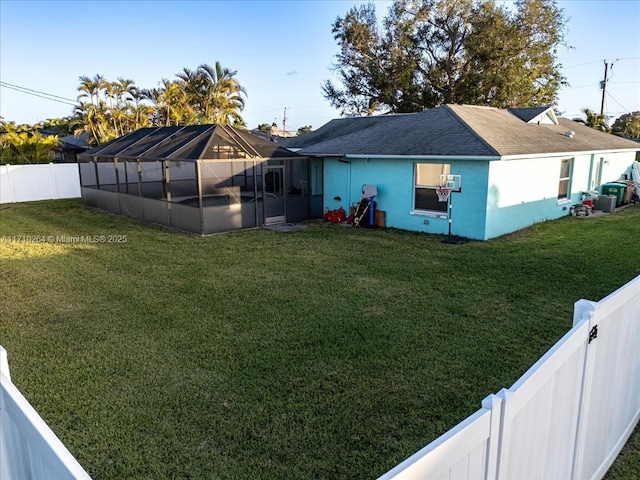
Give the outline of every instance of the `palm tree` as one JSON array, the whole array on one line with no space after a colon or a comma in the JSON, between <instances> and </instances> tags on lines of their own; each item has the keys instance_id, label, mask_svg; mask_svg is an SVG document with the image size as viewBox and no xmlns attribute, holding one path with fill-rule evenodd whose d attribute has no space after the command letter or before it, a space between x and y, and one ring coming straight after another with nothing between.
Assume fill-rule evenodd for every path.
<instances>
[{"instance_id":1,"label":"palm tree","mask_svg":"<svg viewBox=\"0 0 640 480\"><path fill-rule=\"evenodd\" d=\"M172 124L179 125L191 123L192 109L189 104L187 94L179 82L163 79L162 99L164 100L166 115L166 125L168 126Z\"/></svg>"},{"instance_id":2,"label":"palm tree","mask_svg":"<svg viewBox=\"0 0 640 480\"><path fill-rule=\"evenodd\" d=\"M113 87L113 91L115 98L115 106L113 114L118 121L120 131L120 135L123 135L133 130L132 126L133 122L131 118L132 112L129 107L133 99L132 92L135 88L134 80L129 79L117 78L116 82L112 83Z\"/></svg>"},{"instance_id":3,"label":"palm tree","mask_svg":"<svg viewBox=\"0 0 640 480\"><path fill-rule=\"evenodd\" d=\"M109 125L109 115L107 106L104 100L105 92L108 87L108 83L102 75L96 74L93 79L86 76L79 77L80 84L77 90L81 93L77 97L79 103L74 112L78 116L83 119L85 126L85 131L90 134L90 143L99 144L116 137L114 136Z\"/></svg>"},{"instance_id":4,"label":"palm tree","mask_svg":"<svg viewBox=\"0 0 640 480\"><path fill-rule=\"evenodd\" d=\"M585 114L586 118L585 124L590 127L600 131L607 132L609 131L609 127L607 124L605 116L602 114L598 114L594 113L591 109L587 108L583 108L581 111Z\"/></svg>"},{"instance_id":5,"label":"palm tree","mask_svg":"<svg viewBox=\"0 0 640 480\"><path fill-rule=\"evenodd\" d=\"M88 98L91 103L97 104L101 98L104 89L106 85L106 81L102 75L96 74L93 79L86 76L80 76L79 79L81 83L77 90L81 92L77 99L79 100Z\"/></svg>"},{"instance_id":6,"label":"palm tree","mask_svg":"<svg viewBox=\"0 0 640 480\"><path fill-rule=\"evenodd\" d=\"M243 109L245 105L245 101L242 95L246 96L246 91L234 77L237 73L221 66L220 62L215 62L215 69L203 63L199 68L200 74L211 87L208 98L206 114L207 120L214 123L225 124L237 124L244 123L240 113Z\"/></svg>"},{"instance_id":7,"label":"palm tree","mask_svg":"<svg viewBox=\"0 0 640 480\"><path fill-rule=\"evenodd\" d=\"M143 100L148 100L152 105L153 113L151 114L150 123L154 126L159 126L163 124L162 115L162 109L164 104L164 100L162 97L162 91L157 88L150 89L140 89L140 95Z\"/></svg>"},{"instance_id":8,"label":"palm tree","mask_svg":"<svg viewBox=\"0 0 640 480\"><path fill-rule=\"evenodd\" d=\"M222 67L217 61L214 68L204 63L195 70L185 68L177 76L187 96L187 102L191 107L195 116L194 121L198 123L212 123L241 125L245 123L239 113L244 109L246 91L234 77L237 72Z\"/></svg>"}]
</instances>

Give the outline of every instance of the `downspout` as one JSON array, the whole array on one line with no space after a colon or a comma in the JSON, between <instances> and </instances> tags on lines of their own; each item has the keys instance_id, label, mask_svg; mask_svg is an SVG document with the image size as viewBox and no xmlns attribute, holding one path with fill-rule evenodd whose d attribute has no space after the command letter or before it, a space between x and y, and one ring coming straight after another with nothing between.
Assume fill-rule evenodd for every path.
<instances>
[{"instance_id":1,"label":"downspout","mask_svg":"<svg viewBox=\"0 0 640 480\"><path fill-rule=\"evenodd\" d=\"M347 207L346 211L350 213L351 201L351 162L349 162L348 165L348 175L347 196Z\"/></svg>"}]
</instances>

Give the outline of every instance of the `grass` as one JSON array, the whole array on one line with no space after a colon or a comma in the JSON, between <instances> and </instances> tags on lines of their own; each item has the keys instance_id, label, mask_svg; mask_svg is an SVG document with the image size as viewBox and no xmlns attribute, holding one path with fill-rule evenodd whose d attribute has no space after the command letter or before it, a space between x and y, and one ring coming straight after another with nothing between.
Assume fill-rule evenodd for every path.
<instances>
[{"instance_id":1,"label":"grass","mask_svg":"<svg viewBox=\"0 0 640 480\"><path fill-rule=\"evenodd\" d=\"M201 238L146 225L84 207L77 200L0 206L0 274L0 342L8 351L13 381L94 479L113 478L307 478L375 478L477 410L483 397L510 385L571 327L573 303L581 298L599 300L639 274L640 207L631 206L618 213L595 219L568 217L495 240L454 245L441 243L441 237L391 230L361 230L321 224L289 234L257 229ZM12 236L72 236L119 235L126 243L92 243L34 242ZM637 434L628 457L637 468Z\"/></svg>"}]
</instances>

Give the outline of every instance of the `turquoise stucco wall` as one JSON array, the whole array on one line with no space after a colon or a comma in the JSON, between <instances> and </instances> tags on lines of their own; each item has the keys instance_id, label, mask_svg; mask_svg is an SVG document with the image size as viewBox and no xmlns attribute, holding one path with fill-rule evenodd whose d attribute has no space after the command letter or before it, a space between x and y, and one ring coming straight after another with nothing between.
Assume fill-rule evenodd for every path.
<instances>
[{"instance_id":1,"label":"turquoise stucco wall","mask_svg":"<svg viewBox=\"0 0 640 480\"><path fill-rule=\"evenodd\" d=\"M324 158L325 199L324 204L324 211L331 210L341 207L348 211L349 207L360 200L363 184L374 184L378 187L377 208L386 212L386 226L408 230L436 234L446 234L448 230L448 219L430 215L413 213L414 160L384 159L348 159L349 163L341 162L334 158ZM474 239L483 239L484 235L487 191L488 161L451 161L451 174L462 174L463 192L453 194L452 201L452 234Z\"/></svg>"}]
</instances>

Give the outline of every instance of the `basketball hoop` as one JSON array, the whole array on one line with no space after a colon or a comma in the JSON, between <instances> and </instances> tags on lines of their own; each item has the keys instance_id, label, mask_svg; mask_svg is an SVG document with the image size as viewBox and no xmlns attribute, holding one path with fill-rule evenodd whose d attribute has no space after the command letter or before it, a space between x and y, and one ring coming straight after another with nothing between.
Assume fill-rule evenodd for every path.
<instances>
[{"instance_id":1,"label":"basketball hoop","mask_svg":"<svg viewBox=\"0 0 640 480\"><path fill-rule=\"evenodd\" d=\"M438 196L438 201L441 202L447 202L450 195L450 193L454 190L451 188L442 187L436 189L436 192Z\"/></svg>"}]
</instances>

